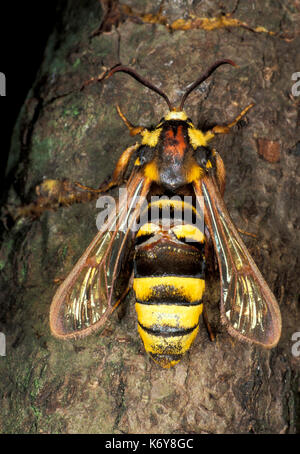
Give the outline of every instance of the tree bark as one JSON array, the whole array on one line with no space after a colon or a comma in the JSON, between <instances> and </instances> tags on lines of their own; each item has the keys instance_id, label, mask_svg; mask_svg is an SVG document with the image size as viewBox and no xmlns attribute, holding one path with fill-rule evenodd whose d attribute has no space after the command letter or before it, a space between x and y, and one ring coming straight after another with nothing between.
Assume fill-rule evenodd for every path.
<instances>
[{"instance_id":1,"label":"tree bark","mask_svg":"<svg viewBox=\"0 0 300 454\"><path fill-rule=\"evenodd\" d=\"M292 94L292 74L300 69L300 39L296 34L299 5L297 1L267 2L226 2L226 12L217 1L165 2L158 17L159 2L124 0L130 10L115 2L73 1L62 3L57 28L49 40L37 79L26 100L15 128L8 171L15 171L15 181L10 190L8 204L29 203L35 199L34 188L45 178L61 179L66 178L94 188L109 177L122 151L134 142L115 110L116 103L134 124L147 126L157 123L167 110L163 100L124 74L119 74L108 80L92 83L104 70L120 62L131 66L165 91L176 105L187 86L215 61L222 58L233 59L239 68L222 67L190 96L185 106L187 113L200 128L229 123L249 102L256 102L240 129L236 126L229 135L216 138L214 145L224 159L227 172L225 201L237 226L255 234L256 238L244 237L247 246L279 302L283 320L282 337L277 347L269 351L236 341L220 326L218 305L220 285L217 279L210 279L206 300L208 315L217 334L215 343L210 341L201 320L199 334L191 350L179 364L170 370L163 370L147 357L137 332L133 293L126 298L126 313L120 320L115 315L103 331L81 340L61 341L52 337L49 328L49 307L57 285L53 279L65 277L97 232L95 201L44 212L36 221L20 220L4 235L1 250L1 288L0 331L6 335L6 357L0 357L1 433L296 433L300 428L299 371L300 360L291 337L300 330L299 287L299 204L300 200L299 127L299 98ZM203 22L194 27L170 27L177 19L218 17L234 10L233 18L247 24L206 30Z\"/></svg>"}]
</instances>

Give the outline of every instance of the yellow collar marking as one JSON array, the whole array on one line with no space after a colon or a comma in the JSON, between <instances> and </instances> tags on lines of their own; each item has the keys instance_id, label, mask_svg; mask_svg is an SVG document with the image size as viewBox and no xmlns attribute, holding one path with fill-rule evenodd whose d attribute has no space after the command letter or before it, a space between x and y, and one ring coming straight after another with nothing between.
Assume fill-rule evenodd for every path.
<instances>
[{"instance_id":1,"label":"yellow collar marking","mask_svg":"<svg viewBox=\"0 0 300 454\"><path fill-rule=\"evenodd\" d=\"M171 111L164 117L166 121L171 120L179 120L186 121L188 117L184 111Z\"/></svg>"}]
</instances>

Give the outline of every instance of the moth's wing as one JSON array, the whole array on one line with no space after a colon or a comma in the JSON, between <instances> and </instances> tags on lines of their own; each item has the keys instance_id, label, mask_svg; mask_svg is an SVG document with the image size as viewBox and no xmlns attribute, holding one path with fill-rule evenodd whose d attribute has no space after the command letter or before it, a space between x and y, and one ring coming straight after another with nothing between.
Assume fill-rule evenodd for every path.
<instances>
[{"instance_id":1,"label":"moth's wing","mask_svg":"<svg viewBox=\"0 0 300 454\"><path fill-rule=\"evenodd\" d=\"M231 219L221 195L214 177L207 175L202 180L195 183L194 187L197 198L204 197L204 210L205 222L208 227L211 236L218 261L221 283L221 301L220 306L222 323L226 326L229 333L241 340L251 343L258 344L267 348L272 348L278 343L281 333L281 317L279 308L276 300L249 253Z\"/></svg>"},{"instance_id":2,"label":"moth's wing","mask_svg":"<svg viewBox=\"0 0 300 454\"><path fill-rule=\"evenodd\" d=\"M117 206L116 211L110 214L106 223L97 234L66 279L58 288L51 304L50 313L50 328L53 335L59 338L65 339L85 336L102 327L108 318L121 301L127 291L130 272L126 270L128 255L130 251L133 236L131 230L132 225L138 218L142 202L149 189L149 183L144 178L141 172L133 172Z\"/></svg>"}]
</instances>

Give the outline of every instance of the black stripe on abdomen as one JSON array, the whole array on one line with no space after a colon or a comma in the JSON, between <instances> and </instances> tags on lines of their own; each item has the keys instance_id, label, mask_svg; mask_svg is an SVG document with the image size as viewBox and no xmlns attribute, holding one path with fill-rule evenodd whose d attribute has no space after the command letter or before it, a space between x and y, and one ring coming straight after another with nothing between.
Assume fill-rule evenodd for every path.
<instances>
[{"instance_id":1,"label":"black stripe on abdomen","mask_svg":"<svg viewBox=\"0 0 300 454\"><path fill-rule=\"evenodd\" d=\"M164 276L168 275L173 276L179 276L204 278L205 266L202 252L197 248L193 246L163 240L154 245L150 248L141 248L137 249L134 265L134 273L135 277L157 276Z\"/></svg>"}]
</instances>

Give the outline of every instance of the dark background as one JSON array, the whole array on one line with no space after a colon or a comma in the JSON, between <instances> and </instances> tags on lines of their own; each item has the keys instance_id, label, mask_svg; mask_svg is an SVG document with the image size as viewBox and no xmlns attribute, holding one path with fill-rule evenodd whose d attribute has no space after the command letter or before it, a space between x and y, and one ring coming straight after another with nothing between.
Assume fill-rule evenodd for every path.
<instances>
[{"instance_id":1,"label":"dark background","mask_svg":"<svg viewBox=\"0 0 300 454\"><path fill-rule=\"evenodd\" d=\"M6 189L9 185L13 175L8 179L5 180L5 170L9 151L12 132L20 109L23 104L28 92L32 86L43 57L43 54L47 40L55 24L56 14L56 6L62 1L56 0L39 2L35 1L17 2L2 2L1 7L0 30L1 48L0 59L0 72L4 73L6 77L6 97L0 97L1 125L1 172L0 176L1 202L5 196Z\"/></svg>"}]
</instances>

